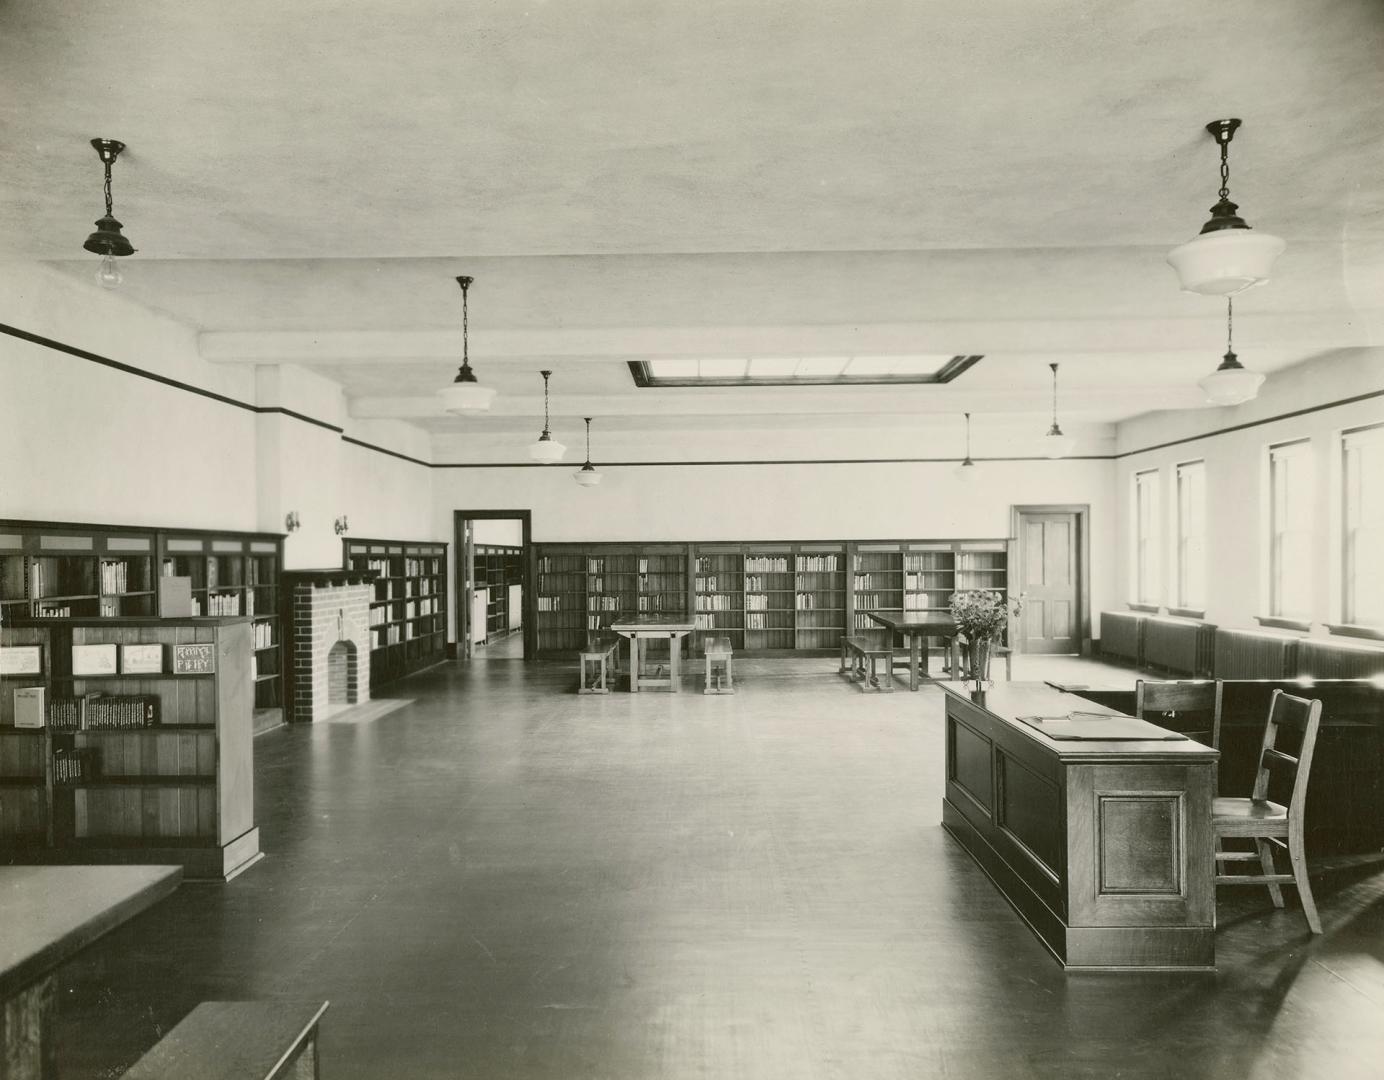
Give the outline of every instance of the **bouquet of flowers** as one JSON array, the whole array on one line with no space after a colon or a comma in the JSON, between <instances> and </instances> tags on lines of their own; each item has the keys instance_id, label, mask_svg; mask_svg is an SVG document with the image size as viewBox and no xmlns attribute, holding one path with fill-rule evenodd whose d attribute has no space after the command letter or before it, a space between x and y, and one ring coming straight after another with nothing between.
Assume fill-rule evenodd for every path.
<instances>
[{"instance_id":1,"label":"bouquet of flowers","mask_svg":"<svg viewBox=\"0 0 1384 1080\"><path fill-rule=\"evenodd\" d=\"M956 591L951 600L951 613L958 629L958 640L968 648L971 672L979 691L988 680L989 646L1003 638L1010 614L1017 618L1023 611L1024 595L1020 594L1007 606L1001 592L988 590Z\"/></svg>"}]
</instances>

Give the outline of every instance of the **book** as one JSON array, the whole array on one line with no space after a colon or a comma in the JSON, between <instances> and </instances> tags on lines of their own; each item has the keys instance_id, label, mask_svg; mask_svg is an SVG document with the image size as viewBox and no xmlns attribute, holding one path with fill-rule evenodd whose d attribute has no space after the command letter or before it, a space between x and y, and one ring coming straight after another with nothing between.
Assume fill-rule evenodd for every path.
<instances>
[{"instance_id":1,"label":"book","mask_svg":"<svg viewBox=\"0 0 1384 1080\"><path fill-rule=\"evenodd\" d=\"M14 710L14 724L15 728L38 729L45 727L45 714L46 688L42 686L16 687L13 692Z\"/></svg>"}]
</instances>

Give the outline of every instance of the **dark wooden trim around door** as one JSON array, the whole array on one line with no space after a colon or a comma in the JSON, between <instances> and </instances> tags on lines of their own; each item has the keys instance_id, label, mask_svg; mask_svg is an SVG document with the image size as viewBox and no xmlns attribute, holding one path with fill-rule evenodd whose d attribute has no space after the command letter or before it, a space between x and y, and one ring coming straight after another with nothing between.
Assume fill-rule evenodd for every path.
<instances>
[{"instance_id":1,"label":"dark wooden trim around door","mask_svg":"<svg viewBox=\"0 0 1384 1080\"><path fill-rule=\"evenodd\" d=\"M1020 523L1023 514L1068 513L1075 515L1077 520L1078 567L1077 600L1079 616L1080 655L1089 655L1091 650L1090 575L1090 504L1016 504L1011 506L1011 520L1010 533L1014 549L1010 562L1010 585L1012 593L1020 576L1023 555ZM1017 641L1011 628L1010 641Z\"/></svg>"},{"instance_id":2,"label":"dark wooden trim around door","mask_svg":"<svg viewBox=\"0 0 1384 1080\"><path fill-rule=\"evenodd\" d=\"M523 614L522 638L524 661L532 660L537 654L536 629L537 608L533 585L536 579L533 554L531 510L459 510L454 510L454 549L456 553L453 567L457 633L456 654L458 658L471 658L470 623L470 596L466 594L465 584L468 574L463 562L468 556L464 542L464 522L468 520L517 520L521 521Z\"/></svg>"}]
</instances>

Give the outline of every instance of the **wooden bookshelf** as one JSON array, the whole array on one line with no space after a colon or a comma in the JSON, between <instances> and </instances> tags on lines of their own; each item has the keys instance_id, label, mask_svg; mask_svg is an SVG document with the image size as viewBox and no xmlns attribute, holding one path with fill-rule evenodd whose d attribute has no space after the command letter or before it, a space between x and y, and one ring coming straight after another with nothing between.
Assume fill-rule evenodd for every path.
<instances>
[{"instance_id":1,"label":"wooden bookshelf","mask_svg":"<svg viewBox=\"0 0 1384 1080\"><path fill-rule=\"evenodd\" d=\"M868 611L949 611L952 594L959 589L993 588L1007 595L1008 540L951 540L661 544L536 544L538 655L559 658L581 647L589 630L606 628L613 617L642 613L691 613L699 627L693 647L707 634L728 637L737 651L760 656L834 653L848 627L879 632ZM680 608L671 596L679 581L686 581Z\"/></svg>"},{"instance_id":2,"label":"wooden bookshelf","mask_svg":"<svg viewBox=\"0 0 1384 1080\"><path fill-rule=\"evenodd\" d=\"M283 563L281 534L132 527L111 525L5 520L0 521L0 624L27 618L147 618L161 615L160 592L166 577L188 578L191 597L191 609L172 613L171 618L246 615L253 619L254 652L250 675L258 727L274 726L282 714L283 645L279 627L279 581Z\"/></svg>"},{"instance_id":3,"label":"wooden bookshelf","mask_svg":"<svg viewBox=\"0 0 1384 1080\"><path fill-rule=\"evenodd\" d=\"M485 590L487 594L485 640L490 640L504 636L519 626L511 617L517 613L510 610L509 595L510 585L523 584L523 549L515 545L475 545L473 559L473 588Z\"/></svg>"},{"instance_id":4,"label":"wooden bookshelf","mask_svg":"<svg viewBox=\"0 0 1384 1080\"><path fill-rule=\"evenodd\" d=\"M447 544L439 542L350 539L343 541L343 564L346 569L375 572L375 596L370 606L370 683L372 691L390 682L446 659L447 609L446 574Z\"/></svg>"},{"instance_id":5,"label":"wooden bookshelf","mask_svg":"<svg viewBox=\"0 0 1384 1080\"><path fill-rule=\"evenodd\" d=\"M36 619L0 627L0 648L36 646L42 658L41 674L0 676L0 837L18 862L165 863L181 865L189 878L227 880L260 858L253 794L253 619L243 616L181 620L149 618ZM73 647L88 645L153 645L162 651L161 672L84 675L74 671ZM42 687L46 698L43 728L16 728L15 688ZM176 646L204 645L205 671L175 674L173 659Z\"/></svg>"}]
</instances>

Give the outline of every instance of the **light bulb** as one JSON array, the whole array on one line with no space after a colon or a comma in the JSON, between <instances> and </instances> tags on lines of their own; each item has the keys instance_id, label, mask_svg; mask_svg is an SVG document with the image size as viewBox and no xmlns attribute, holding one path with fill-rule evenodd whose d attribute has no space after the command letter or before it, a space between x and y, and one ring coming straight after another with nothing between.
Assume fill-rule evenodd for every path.
<instances>
[{"instance_id":1,"label":"light bulb","mask_svg":"<svg viewBox=\"0 0 1384 1080\"><path fill-rule=\"evenodd\" d=\"M119 286L123 281L123 277L113 256L108 253L102 259L95 275L96 281L104 288L113 289Z\"/></svg>"}]
</instances>

